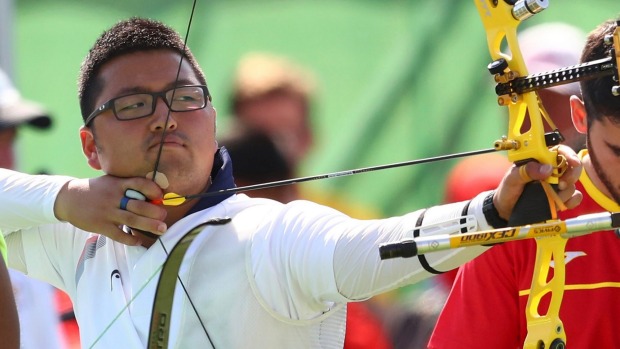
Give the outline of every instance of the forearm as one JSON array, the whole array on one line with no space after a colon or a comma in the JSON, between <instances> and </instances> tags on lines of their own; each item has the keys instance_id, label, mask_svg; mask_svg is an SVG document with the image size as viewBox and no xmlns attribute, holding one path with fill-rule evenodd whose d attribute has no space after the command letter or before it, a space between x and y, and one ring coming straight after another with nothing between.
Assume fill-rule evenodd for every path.
<instances>
[{"instance_id":1,"label":"forearm","mask_svg":"<svg viewBox=\"0 0 620 349\"><path fill-rule=\"evenodd\" d=\"M30 175L4 169L0 169L0 203L2 207L0 211L0 229L5 235L14 231L30 227L38 226L43 224L59 222L54 213L54 204L57 196L62 187L73 178L62 176Z\"/></svg>"},{"instance_id":2,"label":"forearm","mask_svg":"<svg viewBox=\"0 0 620 349\"><path fill-rule=\"evenodd\" d=\"M481 210L485 195L479 195L466 206L466 202L433 207L426 210L420 210L404 216L375 222L361 231L353 228L339 239L334 252L334 272L340 293L348 299L359 300L409 284L415 283L432 276L455 268L476 257L489 248L487 247L469 247L431 253L418 257L381 260L379 254L379 246L386 243L394 243L415 236L423 236L462 232L457 228L447 231L418 229L436 223L451 221L459 222L463 214L474 217L475 222L469 222L466 231L490 229Z\"/></svg>"}]
</instances>

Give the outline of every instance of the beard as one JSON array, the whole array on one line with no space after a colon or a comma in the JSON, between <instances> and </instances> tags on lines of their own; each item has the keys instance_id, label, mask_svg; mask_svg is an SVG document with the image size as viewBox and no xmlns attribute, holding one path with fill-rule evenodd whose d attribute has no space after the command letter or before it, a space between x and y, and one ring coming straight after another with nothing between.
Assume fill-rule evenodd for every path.
<instances>
[{"instance_id":1,"label":"beard","mask_svg":"<svg viewBox=\"0 0 620 349\"><path fill-rule=\"evenodd\" d=\"M598 159L595 151L591 144L590 137L588 136L586 141L589 154L594 169L596 174L607 190L610 194L612 198L616 203L620 203L620 190L613 185L610 178L607 174L603 169L605 168L602 164Z\"/></svg>"}]
</instances>

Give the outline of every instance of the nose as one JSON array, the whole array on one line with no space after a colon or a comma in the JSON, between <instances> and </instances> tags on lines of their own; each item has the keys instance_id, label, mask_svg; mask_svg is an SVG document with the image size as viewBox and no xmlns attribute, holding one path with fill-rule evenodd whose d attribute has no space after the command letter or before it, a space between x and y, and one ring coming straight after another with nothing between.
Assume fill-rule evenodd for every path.
<instances>
[{"instance_id":1,"label":"nose","mask_svg":"<svg viewBox=\"0 0 620 349\"><path fill-rule=\"evenodd\" d=\"M167 132L176 129L178 125L173 113L169 108L165 101L163 96L158 96L156 100L155 110L151 118L151 130L155 132L164 130Z\"/></svg>"}]
</instances>

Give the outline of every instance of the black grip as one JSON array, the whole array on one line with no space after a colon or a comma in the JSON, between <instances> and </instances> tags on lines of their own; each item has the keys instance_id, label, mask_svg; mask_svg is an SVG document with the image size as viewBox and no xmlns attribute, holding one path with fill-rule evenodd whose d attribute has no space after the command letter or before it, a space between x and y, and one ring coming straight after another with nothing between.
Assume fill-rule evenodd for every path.
<instances>
[{"instance_id":1,"label":"black grip","mask_svg":"<svg viewBox=\"0 0 620 349\"><path fill-rule=\"evenodd\" d=\"M552 218L551 208L545 191L541 183L537 181L526 184L523 192L515 204L512 214L508 222L508 226L519 226L528 224L544 222ZM552 185L553 190L557 190L557 185Z\"/></svg>"},{"instance_id":2,"label":"black grip","mask_svg":"<svg viewBox=\"0 0 620 349\"><path fill-rule=\"evenodd\" d=\"M417 255L417 246L415 240L406 240L398 242L386 244L379 246L380 257L382 260L387 259L402 257L403 258L408 258L413 257Z\"/></svg>"},{"instance_id":3,"label":"black grip","mask_svg":"<svg viewBox=\"0 0 620 349\"><path fill-rule=\"evenodd\" d=\"M620 228L620 213L611 213L611 224L613 228Z\"/></svg>"}]
</instances>

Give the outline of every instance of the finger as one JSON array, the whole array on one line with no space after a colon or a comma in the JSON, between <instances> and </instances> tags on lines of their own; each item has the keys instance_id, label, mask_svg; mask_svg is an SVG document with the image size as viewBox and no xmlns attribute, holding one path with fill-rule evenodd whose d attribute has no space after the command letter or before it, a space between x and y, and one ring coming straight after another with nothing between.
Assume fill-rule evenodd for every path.
<instances>
[{"instance_id":1,"label":"finger","mask_svg":"<svg viewBox=\"0 0 620 349\"><path fill-rule=\"evenodd\" d=\"M125 225L132 228L152 233L159 236L163 234L167 229L167 225L163 222L168 212L162 207L139 199L144 197L139 192L130 189L126 191L126 195L138 198L138 199L131 199L127 196L121 198L119 206L120 210L125 211L120 217L118 221L119 225Z\"/></svg>"},{"instance_id":2,"label":"finger","mask_svg":"<svg viewBox=\"0 0 620 349\"><path fill-rule=\"evenodd\" d=\"M577 168L579 169L571 169L571 171L568 171L559 179L558 186L559 189L562 190L569 188L576 183L579 178L581 174L581 168Z\"/></svg>"},{"instance_id":3,"label":"finger","mask_svg":"<svg viewBox=\"0 0 620 349\"><path fill-rule=\"evenodd\" d=\"M552 165L548 164L542 164L533 161L521 166L525 168L527 176L531 181L540 180L544 180L548 178L552 174L553 170ZM527 179L521 176L520 177L523 182Z\"/></svg>"},{"instance_id":4,"label":"finger","mask_svg":"<svg viewBox=\"0 0 620 349\"><path fill-rule=\"evenodd\" d=\"M557 194L561 201L567 206L569 205L566 203L572 203L580 201L582 197L582 194L577 190L575 185L571 183L566 189L557 191Z\"/></svg>"},{"instance_id":5,"label":"finger","mask_svg":"<svg viewBox=\"0 0 620 349\"><path fill-rule=\"evenodd\" d=\"M125 211L128 211L133 214L139 216L155 220L162 221L166 218L167 214L166 210L163 206L154 204L148 201L134 200L125 197L121 199L121 205L123 202L127 202ZM131 226L134 228L138 228L139 227Z\"/></svg>"},{"instance_id":6,"label":"finger","mask_svg":"<svg viewBox=\"0 0 620 349\"><path fill-rule=\"evenodd\" d=\"M123 196L120 201L119 208L121 210L122 210L126 211L130 200L131 200L130 197L126 196ZM127 192L126 193L127 195Z\"/></svg>"},{"instance_id":7,"label":"finger","mask_svg":"<svg viewBox=\"0 0 620 349\"><path fill-rule=\"evenodd\" d=\"M583 168L580 162L572 167L569 167L559 179L558 187L562 190L577 182L582 172Z\"/></svg>"},{"instance_id":8,"label":"finger","mask_svg":"<svg viewBox=\"0 0 620 349\"><path fill-rule=\"evenodd\" d=\"M128 211L124 211L120 219L119 225L125 225L131 228L149 232L159 236L167 231L167 226L159 217L155 218ZM131 200L130 203L132 205L144 204L153 206L157 209L161 209L155 205L135 200Z\"/></svg>"},{"instance_id":9,"label":"finger","mask_svg":"<svg viewBox=\"0 0 620 349\"><path fill-rule=\"evenodd\" d=\"M123 230L116 226L112 226L109 230L102 233L104 235L112 239L113 240L126 245L133 246L137 246L141 245L140 239L130 234L125 233Z\"/></svg>"},{"instance_id":10,"label":"finger","mask_svg":"<svg viewBox=\"0 0 620 349\"><path fill-rule=\"evenodd\" d=\"M565 201L565 205L567 209L571 209L577 207L581 202L583 198L583 194L580 191L576 190L570 199L569 199Z\"/></svg>"},{"instance_id":11,"label":"finger","mask_svg":"<svg viewBox=\"0 0 620 349\"><path fill-rule=\"evenodd\" d=\"M527 167L524 165L520 166L518 172L520 177L523 181L523 183L528 183L532 181L534 181L533 180L527 172Z\"/></svg>"},{"instance_id":12,"label":"finger","mask_svg":"<svg viewBox=\"0 0 620 349\"><path fill-rule=\"evenodd\" d=\"M144 198L151 200L161 199L163 196L163 192L159 185L149 179L143 178L133 177L135 178L127 178L123 180L122 187L124 195L132 198L137 200L141 200Z\"/></svg>"},{"instance_id":13,"label":"finger","mask_svg":"<svg viewBox=\"0 0 620 349\"><path fill-rule=\"evenodd\" d=\"M568 165L572 167L579 166L581 163L579 156L575 153L573 149L569 147L564 145L560 145L558 148L558 153L562 155L563 155L566 160Z\"/></svg>"}]
</instances>

